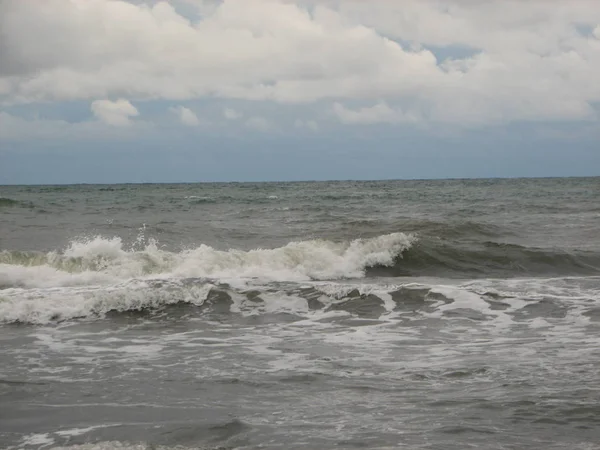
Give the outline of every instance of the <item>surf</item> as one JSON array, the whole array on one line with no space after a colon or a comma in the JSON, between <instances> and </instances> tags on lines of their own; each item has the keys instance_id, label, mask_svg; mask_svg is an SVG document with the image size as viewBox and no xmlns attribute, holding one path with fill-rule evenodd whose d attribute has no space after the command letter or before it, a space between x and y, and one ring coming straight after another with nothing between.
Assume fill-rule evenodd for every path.
<instances>
[{"instance_id":1,"label":"surf","mask_svg":"<svg viewBox=\"0 0 600 450\"><path fill-rule=\"evenodd\" d=\"M392 266L398 258L418 240L413 234L393 233L372 238L336 242L322 239L291 242L284 246L270 249L257 249L246 251L237 249L219 250L205 244L179 252L172 252L160 247L157 241L151 239L143 248L137 250L135 245L127 249L119 237L107 238L99 236L72 241L64 250L44 253L5 251L0 252L0 286L5 288L14 287L28 288L112 283L134 278L160 275L164 277L235 279L250 279L257 278L268 281L295 281L361 278L365 276L367 268L373 266Z\"/></svg>"}]
</instances>

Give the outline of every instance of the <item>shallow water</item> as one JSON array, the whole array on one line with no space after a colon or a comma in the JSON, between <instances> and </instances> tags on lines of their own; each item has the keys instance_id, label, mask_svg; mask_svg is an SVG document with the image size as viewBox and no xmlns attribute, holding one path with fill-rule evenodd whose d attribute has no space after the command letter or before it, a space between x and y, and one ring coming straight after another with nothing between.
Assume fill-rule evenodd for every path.
<instances>
[{"instance_id":1,"label":"shallow water","mask_svg":"<svg viewBox=\"0 0 600 450\"><path fill-rule=\"evenodd\" d=\"M600 230L599 178L577 179L164 185L0 187L0 329L0 446L10 448L182 448L259 448L600 449Z\"/></svg>"}]
</instances>

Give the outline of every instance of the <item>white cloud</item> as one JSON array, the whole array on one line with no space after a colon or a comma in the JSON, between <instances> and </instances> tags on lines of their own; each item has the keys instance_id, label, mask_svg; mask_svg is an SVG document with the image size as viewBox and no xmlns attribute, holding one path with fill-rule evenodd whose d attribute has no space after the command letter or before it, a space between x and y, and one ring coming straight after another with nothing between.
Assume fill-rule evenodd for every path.
<instances>
[{"instance_id":1,"label":"white cloud","mask_svg":"<svg viewBox=\"0 0 600 450\"><path fill-rule=\"evenodd\" d=\"M169 110L178 117L182 124L187 126L194 127L199 126L201 123L198 117L193 111L188 108L181 106L171 107Z\"/></svg>"},{"instance_id":2,"label":"white cloud","mask_svg":"<svg viewBox=\"0 0 600 450\"><path fill-rule=\"evenodd\" d=\"M335 103L333 107L334 113L342 124L365 124L387 123L392 124L397 123L416 122L420 119L414 114L406 114L399 110L395 110L391 108L385 103L382 102L370 107L366 107L356 110L348 109L339 103Z\"/></svg>"},{"instance_id":3,"label":"white cloud","mask_svg":"<svg viewBox=\"0 0 600 450\"><path fill-rule=\"evenodd\" d=\"M405 110L421 120L471 126L514 121L587 120L597 119L593 105L600 101L600 10L597 0L547 1L447 0L370 0L225 0L221 1L181 0L172 4L196 11L188 20L166 1L82 0L0 0L0 103L74 100L121 97L135 100L221 98L289 103L328 101L339 104L333 108L341 122L373 120L393 123L406 121ZM119 114L103 107L96 116L115 125L128 125L133 114ZM352 100L376 106L352 112L341 105ZM447 59L456 47L470 49L466 57ZM224 111L226 119L238 119L234 110ZM436 59L442 49L446 56ZM580 32L581 26L593 31Z\"/></svg>"},{"instance_id":4,"label":"white cloud","mask_svg":"<svg viewBox=\"0 0 600 450\"><path fill-rule=\"evenodd\" d=\"M33 141L37 140L63 142L71 140L75 141L84 140L109 140L113 139L120 140L137 138L142 130L147 133L152 129L142 122L135 122L135 126L125 127L115 127L104 122L93 120L78 122L69 122L61 120L38 118L30 119L13 115L0 111L0 141Z\"/></svg>"},{"instance_id":5,"label":"white cloud","mask_svg":"<svg viewBox=\"0 0 600 450\"><path fill-rule=\"evenodd\" d=\"M243 117L243 114L233 109L229 108L224 108L223 113L224 117L229 120L235 120L240 118Z\"/></svg>"},{"instance_id":6,"label":"white cloud","mask_svg":"<svg viewBox=\"0 0 600 450\"><path fill-rule=\"evenodd\" d=\"M316 121L312 120L305 120L297 119L294 123L295 128L300 129L306 129L315 132L319 130L319 126Z\"/></svg>"},{"instance_id":7,"label":"white cloud","mask_svg":"<svg viewBox=\"0 0 600 450\"><path fill-rule=\"evenodd\" d=\"M272 130L273 126L270 121L263 117L252 117L245 122L246 127L258 131L262 132L266 132Z\"/></svg>"},{"instance_id":8,"label":"white cloud","mask_svg":"<svg viewBox=\"0 0 600 450\"><path fill-rule=\"evenodd\" d=\"M138 111L129 101L122 99L118 99L117 101L103 100L96 100L91 105L91 110L95 117L106 124L119 127L128 126L132 123L130 118L139 115Z\"/></svg>"}]
</instances>

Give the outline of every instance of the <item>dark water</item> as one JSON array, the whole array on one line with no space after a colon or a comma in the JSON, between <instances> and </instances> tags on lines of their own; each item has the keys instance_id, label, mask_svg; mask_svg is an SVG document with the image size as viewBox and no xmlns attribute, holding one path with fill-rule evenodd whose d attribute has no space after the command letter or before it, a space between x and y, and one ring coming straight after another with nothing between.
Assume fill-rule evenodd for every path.
<instances>
[{"instance_id":1,"label":"dark water","mask_svg":"<svg viewBox=\"0 0 600 450\"><path fill-rule=\"evenodd\" d=\"M600 448L600 284L600 178L573 179L222 184L0 187L0 448L226 448L589 449Z\"/></svg>"}]
</instances>

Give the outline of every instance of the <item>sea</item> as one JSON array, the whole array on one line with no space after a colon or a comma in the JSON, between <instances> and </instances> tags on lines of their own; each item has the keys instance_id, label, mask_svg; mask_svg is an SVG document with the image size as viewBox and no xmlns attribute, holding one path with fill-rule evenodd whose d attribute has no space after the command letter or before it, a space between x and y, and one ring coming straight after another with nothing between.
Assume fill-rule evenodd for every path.
<instances>
[{"instance_id":1,"label":"sea","mask_svg":"<svg viewBox=\"0 0 600 450\"><path fill-rule=\"evenodd\" d=\"M600 449L600 178L451 180L16 186L0 186L0 447L8 449L440 449Z\"/></svg>"}]
</instances>

